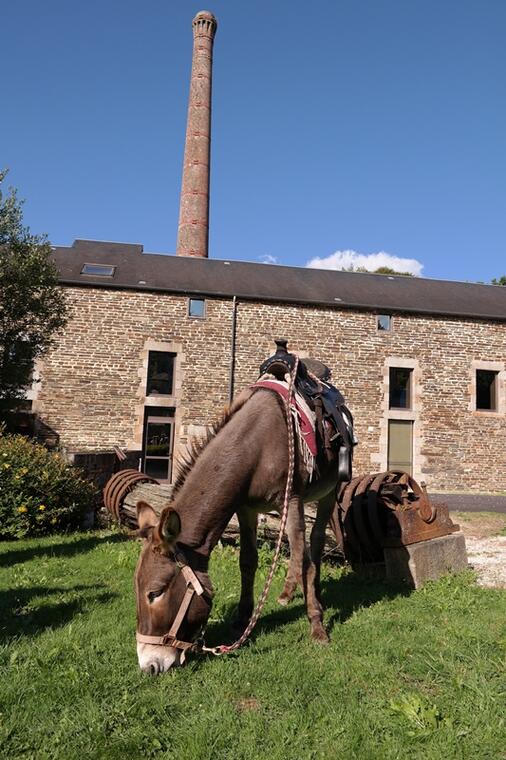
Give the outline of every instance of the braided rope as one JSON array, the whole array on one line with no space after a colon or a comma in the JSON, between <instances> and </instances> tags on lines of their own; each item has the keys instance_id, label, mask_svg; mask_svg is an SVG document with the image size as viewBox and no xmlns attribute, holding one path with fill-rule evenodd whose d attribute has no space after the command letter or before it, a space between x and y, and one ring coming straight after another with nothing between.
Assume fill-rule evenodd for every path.
<instances>
[{"instance_id":1,"label":"braided rope","mask_svg":"<svg viewBox=\"0 0 506 760\"><path fill-rule=\"evenodd\" d=\"M295 453L294 434L291 407L299 361L299 357L295 354L295 363L291 373L287 396L285 403L288 437L288 467L283 506L275 551L270 570L261 595L246 628L240 637L230 645L222 645L215 647L202 646L200 651L209 652L216 655L227 654L239 648L247 639L256 625L267 598L278 562L281 551L283 536L287 521L289 505L292 490L295 465Z\"/></svg>"}]
</instances>

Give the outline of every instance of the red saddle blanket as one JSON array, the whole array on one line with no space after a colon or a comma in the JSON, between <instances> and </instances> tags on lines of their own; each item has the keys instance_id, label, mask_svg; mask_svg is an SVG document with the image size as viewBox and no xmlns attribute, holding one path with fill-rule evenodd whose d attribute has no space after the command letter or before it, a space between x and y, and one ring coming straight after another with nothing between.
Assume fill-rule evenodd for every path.
<instances>
[{"instance_id":1,"label":"red saddle blanket","mask_svg":"<svg viewBox=\"0 0 506 760\"><path fill-rule=\"evenodd\" d=\"M306 447L313 458L317 456L317 446L315 428L315 417L303 398L299 393L295 392L291 402L291 408L296 424L296 431L300 433L299 445L303 448ZM288 383L274 379L258 380L251 388L266 388L279 394L285 401L288 397Z\"/></svg>"}]
</instances>

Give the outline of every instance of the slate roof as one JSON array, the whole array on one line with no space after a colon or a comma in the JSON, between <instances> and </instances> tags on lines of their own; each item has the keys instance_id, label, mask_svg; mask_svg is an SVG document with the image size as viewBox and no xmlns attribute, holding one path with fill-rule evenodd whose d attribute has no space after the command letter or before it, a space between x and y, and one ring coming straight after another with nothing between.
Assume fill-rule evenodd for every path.
<instances>
[{"instance_id":1,"label":"slate roof","mask_svg":"<svg viewBox=\"0 0 506 760\"><path fill-rule=\"evenodd\" d=\"M247 300L334 306L384 312L404 312L454 316L506 321L506 287L420 278L334 271L212 259L203 259L144 253L142 245L94 241L76 240L71 247L56 247L53 252L62 284L165 292L202 296L231 297ZM80 274L84 263L114 265L116 269L113 278Z\"/></svg>"}]
</instances>

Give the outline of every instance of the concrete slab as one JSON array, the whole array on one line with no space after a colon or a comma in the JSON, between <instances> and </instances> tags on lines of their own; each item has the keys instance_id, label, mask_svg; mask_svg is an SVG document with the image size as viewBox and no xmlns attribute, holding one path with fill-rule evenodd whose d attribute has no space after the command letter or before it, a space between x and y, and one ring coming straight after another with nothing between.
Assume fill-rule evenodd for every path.
<instances>
[{"instance_id":1,"label":"concrete slab","mask_svg":"<svg viewBox=\"0 0 506 760\"><path fill-rule=\"evenodd\" d=\"M394 581L403 581L415 588L420 588L427 580L436 580L448 572L456 572L466 569L468 565L464 534L460 531L450 535L412 544L408 546L384 549L386 579Z\"/></svg>"}]
</instances>

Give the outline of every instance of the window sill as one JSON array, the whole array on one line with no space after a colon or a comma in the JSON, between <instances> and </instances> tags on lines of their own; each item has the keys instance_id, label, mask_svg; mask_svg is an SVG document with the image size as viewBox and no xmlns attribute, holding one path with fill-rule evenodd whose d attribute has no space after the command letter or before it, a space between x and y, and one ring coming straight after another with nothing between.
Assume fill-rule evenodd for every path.
<instances>
[{"instance_id":1,"label":"window sill","mask_svg":"<svg viewBox=\"0 0 506 760\"><path fill-rule=\"evenodd\" d=\"M387 410L387 415L388 419L409 420L416 420L416 412L412 409L393 408Z\"/></svg>"},{"instance_id":2,"label":"window sill","mask_svg":"<svg viewBox=\"0 0 506 760\"><path fill-rule=\"evenodd\" d=\"M145 397L144 402L145 406L154 406L162 407L169 406L167 407L176 406L176 399L174 395L163 395L150 395Z\"/></svg>"}]
</instances>

